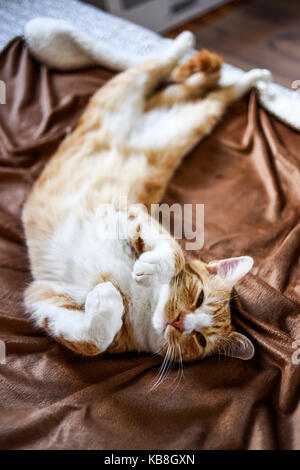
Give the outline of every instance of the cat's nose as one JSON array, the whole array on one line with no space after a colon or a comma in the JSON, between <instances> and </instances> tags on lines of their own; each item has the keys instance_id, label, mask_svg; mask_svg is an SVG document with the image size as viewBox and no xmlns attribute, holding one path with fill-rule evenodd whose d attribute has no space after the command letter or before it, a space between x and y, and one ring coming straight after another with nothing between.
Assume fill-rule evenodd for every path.
<instances>
[{"instance_id":1,"label":"cat's nose","mask_svg":"<svg viewBox=\"0 0 300 470\"><path fill-rule=\"evenodd\" d=\"M175 321L167 323L170 325L174 327L180 331L182 333L184 330L184 323L183 325L184 316L181 314L180 314Z\"/></svg>"}]
</instances>

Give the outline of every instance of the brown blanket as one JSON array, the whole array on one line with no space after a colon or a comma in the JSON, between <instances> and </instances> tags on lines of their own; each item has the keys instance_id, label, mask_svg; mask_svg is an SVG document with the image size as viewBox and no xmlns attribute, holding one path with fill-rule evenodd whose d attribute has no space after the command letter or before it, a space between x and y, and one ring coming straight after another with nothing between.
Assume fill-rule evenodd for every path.
<instances>
[{"instance_id":1,"label":"brown blanket","mask_svg":"<svg viewBox=\"0 0 300 470\"><path fill-rule=\"evenodd\" d=\"M236 326L252 338L256 348L255 358L248 362L216 356L185 366L184 380L175 388L177 370L154 392L149 392L160 363L160 358L143 355L106 356L88 359L75 355L32 326L24 314L22 295L30 274L20 216L24 199L45 163L63 138L75 125L90 95L112 76L112 72L100 68L71 73L55 73L33 61L21 39L12 42L0 56L0 78L7 83L7 105L0 104L0 339L5 341L7 348L7 363L0 365L0 449L288 449L300 447L299 371L293 341L300 338L299 318L300 306L300 269L299 262L300 240L300 135L271 117L257 105L255 93L232 106L214 133L199 145L186 159L171 182L166 198L166 202L205 203L205 247L201 254L206 259L249 254L255 258L255 269L238 285L232 311Z\"/></svg>"}]
</instances>

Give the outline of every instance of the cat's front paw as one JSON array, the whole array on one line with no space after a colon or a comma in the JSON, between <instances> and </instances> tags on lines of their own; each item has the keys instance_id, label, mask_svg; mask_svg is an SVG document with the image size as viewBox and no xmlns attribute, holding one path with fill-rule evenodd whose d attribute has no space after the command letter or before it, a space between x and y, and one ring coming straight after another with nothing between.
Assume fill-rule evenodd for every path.
<instances>
[{"instance_id":1,"label":"cat's front paw","mask_svg":"<svg viewBox=\"0 0 300 470\"><path fill-rule=\"evenodd\" d=\"M88 293L85 304L85 312L88 326L89 334L93 336L96 344L104 351L111 343L115 335L122 328L122 318L124 311L124 306L122 297L118 289L110 282L105 282L97 285Z\"/></svg>"},{"instance_id":2,"label":"cat's front paw","mask_svg":"<svg viewBox=\"0 0 300 470\"><path fill-rule=\"evenodd\" d=\"M135 263L133 270L133 279L139 284L145 286L150 286L161 283L167 283L171 280L175 273L175 263L173 250L155 250L143 253Z\"/></svg>"}]
</instances>

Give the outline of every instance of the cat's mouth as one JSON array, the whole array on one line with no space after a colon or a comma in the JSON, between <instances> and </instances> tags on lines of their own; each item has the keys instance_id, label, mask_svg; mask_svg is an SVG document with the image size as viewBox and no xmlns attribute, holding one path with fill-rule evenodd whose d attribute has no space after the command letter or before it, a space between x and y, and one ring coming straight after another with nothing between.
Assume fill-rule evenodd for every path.
<instances>
[{"instance_id":1,"label":"cat's mouth","mask_svg":"<svg viewBox=\"0 0 300 470\"><path fill-rule=\"evenodd\" d=\"M165 331L164 336L167 341L173 343L176 339L178 340L181 335L181 334L177 328L170 324L168 324L165 329Z\"/></svg>"}]
</instances>

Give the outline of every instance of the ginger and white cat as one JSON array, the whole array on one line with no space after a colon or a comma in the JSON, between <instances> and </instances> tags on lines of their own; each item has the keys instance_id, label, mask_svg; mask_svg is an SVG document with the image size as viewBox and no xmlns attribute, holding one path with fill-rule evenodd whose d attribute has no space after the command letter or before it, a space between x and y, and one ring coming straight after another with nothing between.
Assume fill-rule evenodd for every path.
<instances>
[{"instance_id":1,"label":"ginger and white cat","mask_svg":"<svg viewBox=\"0 0 300 470\"><path fill-rule=\"evenodd\" d=\"M222 61L216 54L203 51L181 66L177 63L193 45L193 35L187 31L178 37L167 52L159 58L128 70L112 79L93 96L76 129L60 146L36 182L25 204L23 217L33 279L25 294L26 309L37 324L70 349L85 355L95 355L105 351L116 353L130 351L160 352L161 356L170 355L175 361L200 359L215 352L248 360L254 353L252 342L232 328L229 301L233 285L251 269L254 260L248 256L218 261L207 264L199 260L188 262L176 240L145 211L135 204L151 205L161 200L171 176L184 157L218 122L227 106L247 92L259 80L268 80L271 74L264 70L251 70L236 85L225 88L217 88ZM111 225L126 228L126 238L110 237ZM128 202L128 208L119 203L125 196Z\"/></svg>"}]
</instances>

